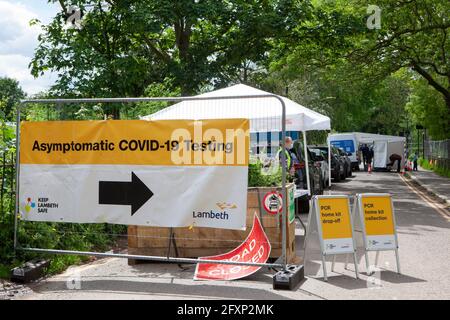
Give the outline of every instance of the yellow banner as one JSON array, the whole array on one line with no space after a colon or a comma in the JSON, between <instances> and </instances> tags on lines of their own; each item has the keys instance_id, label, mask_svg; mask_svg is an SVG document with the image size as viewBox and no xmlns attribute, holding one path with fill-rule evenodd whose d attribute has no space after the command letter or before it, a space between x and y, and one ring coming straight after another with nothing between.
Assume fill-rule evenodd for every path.
<instances>
[{"instance_id":1,"label":"yellow banner","mask_svg":"<svg viewBox=\"0 0 450 320\"><path fill-rule=\"evenodd\" d=\"M366 233L368 235L393 235L395 231L392 213L391 201L390 197L386 196L387 197L376 196L378 197L361 197L362 208L364 216Z\"/></svg>"},{"instance_id":2,"label":"yellow banner","mask_svg":"<svg viewBox=\"0 0 450 320\"><path fill-rule=\"evenodd\" d=\"M318 207L319 211L322 230L322 239L328 239L352 238L352 231L349 206L347 198L318 198Z\"/></svg>"},{"instance_id":3,"label":"yellow banner","mask_svg":"<svg viewBox=\"0 0 450 320\"><path fill-rule=\"evenodd\" d=\"M249 150L249 119L221 119L219 120L165 120L155 121L131 120L23 122L21 124L20 157L20 164L107 164L162 165L204 165L247 166Z\"/></svg>"}]
</instances>

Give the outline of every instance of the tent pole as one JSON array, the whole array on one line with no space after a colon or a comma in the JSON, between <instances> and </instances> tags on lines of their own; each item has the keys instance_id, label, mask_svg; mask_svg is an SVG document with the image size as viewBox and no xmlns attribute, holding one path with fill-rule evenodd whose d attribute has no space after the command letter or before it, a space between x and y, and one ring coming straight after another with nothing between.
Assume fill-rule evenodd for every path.
<instances>
[{"instance_id":1,"label":"tent pole","mask_svg":"<svg viewBox=\"0 0 450 320\"><path fill-rule=\"evenodd\" d=\"M307 148L306 131L303 131L303 137L304 151L305 159L306 177L307 185L308 195L311 195L311 189L309 175L309 164Z\"/></svg>"},{"instance_id":2,"label":"tent pole","mask_svg":"<svg viewBox=\"0 0 450 320\"><path fill-rule=\"evenodd\" d=\"M329 185L329 190L331 190L331 148L330 137L331 131L328 135L327 141L328 145L328 161Z\"/></svg>"}]
</instances>

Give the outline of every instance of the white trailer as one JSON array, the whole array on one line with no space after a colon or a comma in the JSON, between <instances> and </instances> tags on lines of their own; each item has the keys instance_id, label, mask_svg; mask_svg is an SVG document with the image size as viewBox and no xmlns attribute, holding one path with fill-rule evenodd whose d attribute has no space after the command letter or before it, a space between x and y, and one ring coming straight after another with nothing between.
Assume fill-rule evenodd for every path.
<instances>
[{"instance_id":1,"label":"white trailer","mask_svg":"<svg viewBox=\"0 0 450 320\"><path fill-rule=\"evenodd\" d=\"M376 169L385 169L390 161L389 158L394 153L402 156L401 167L403 168L405 163L404 154L406 139L405 137L385 135L357 132L352 132L348 133L341 133L329 135L330 144L343 149L347 152L352 154L350 157L351 161L359 166L359 149L362 144L366 144L373 148L374 152L373 167Z\"/></svg>"},{"instance_id":2,"label":"white trailer","mask_svg":"<svg viewBox=\"0 0 450 320\"><path fill-rule=\"evenodd\" d=\"M402 170L404 168L405 160L405 156L406 139L405 137L385 135L362 133L355 133L359 144L368 144L373 146L374 153L373 166L376 169L386 169L389 162L390 162L389 157L393 154L397 154L402 157L401 166Z\"/></svg>"}]
</instances>

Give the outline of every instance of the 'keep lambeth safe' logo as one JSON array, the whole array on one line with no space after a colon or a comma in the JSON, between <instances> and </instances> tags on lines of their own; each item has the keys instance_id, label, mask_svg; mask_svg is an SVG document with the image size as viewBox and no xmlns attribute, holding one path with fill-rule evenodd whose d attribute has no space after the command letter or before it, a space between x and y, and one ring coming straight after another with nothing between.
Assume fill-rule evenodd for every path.
<instances>
[{"instance_id":1,"label":"'keep lambeth safe' logo","mask_svg":"<svg viewBox=\"0 0 450 320\"><path fill-rule=\"evenodd\" d=\"M49 211L50 210L54 208L58 208L59 204L57 202L53 202L48 199L50 198L43 197L36 199L30 198L32 197L27 197L24 205L24 209L26 213L48 213Z\"/></svg>"},{"instance_id":2,"label":"'keep lambeth safe' logo","mask_svg":"<svg viewBox=\"0 0 450 320\"><path fill-rule=\"evenodd\" d=\"M26 203L24 207L25 210L28 214L31 210L31 209L36 207L36 203L32 201L32 199L28 197Z\"/></svg>"}]
</instances>

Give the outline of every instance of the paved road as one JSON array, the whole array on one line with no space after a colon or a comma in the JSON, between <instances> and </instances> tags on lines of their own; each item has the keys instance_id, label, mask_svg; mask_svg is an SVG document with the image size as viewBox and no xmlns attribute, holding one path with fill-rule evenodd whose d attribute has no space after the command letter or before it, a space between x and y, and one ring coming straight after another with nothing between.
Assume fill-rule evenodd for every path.
<instances>
[{"instance_id":1,"label":"paved road","mask_svg":"<svg viewBox=\"0 0 450 320\"><path fill-rule=\"evenodd\" d=\"M450 299L450 218L433 209L413 192L409 188L396 173L370 173L360 172L350 179L333 187L333 193L353 194L359 192L389 192L393 195L397 218L402 274L396 274L394 252L381 252L379 264L383 270L375 274L375 278L380 280L379 285L372 285L365 273L364 260L360 251L358 258L361 273L359 281L354 278L353 265L349 265L349 270L344 270L343 259L338 259L335 272L329 272L329 282L323 281L321 266L317 252L308 253L312 261L308 261L306 268L307 279L294 291L273 291L272 286L271 272L265 269L244 280L225 282L201 282L192 280L194 267L182 272L176 265L161 264L157 263L133 266L128 266L125 259L103 259L87 265L70 268L66 273L53 277L32 286L33 293L23 296L22 299L257 299ZM68 290L67 281L80 278L81 289ZM302 255L302 231L298 225L297 240L298 254ZM328 262L328 271L332 265ZM372 262L375 254L371 253Z\"/></svg>"}]
</instances>

